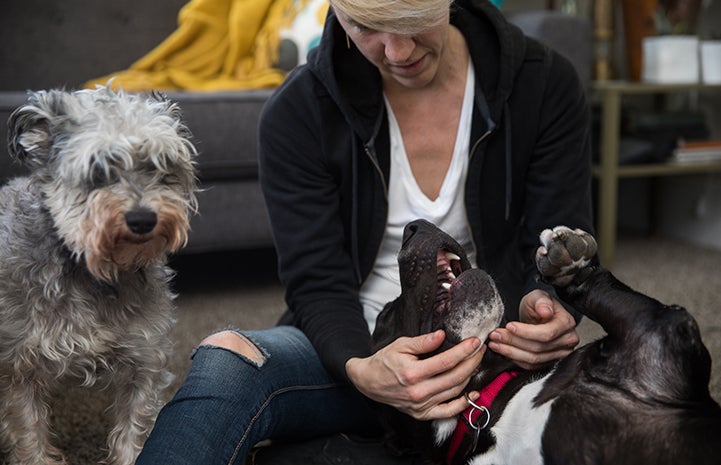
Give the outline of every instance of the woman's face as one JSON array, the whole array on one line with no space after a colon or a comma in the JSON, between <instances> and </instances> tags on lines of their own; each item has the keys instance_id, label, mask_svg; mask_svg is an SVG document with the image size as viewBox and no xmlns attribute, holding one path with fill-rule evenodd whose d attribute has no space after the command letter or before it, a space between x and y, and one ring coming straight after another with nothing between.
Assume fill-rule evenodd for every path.
<instances>
[{"instance_id":1,"label":"woman's face","mask_svg":"<svg viewBox=\"0 0 721 465\"><path fill-rule=\"evenodd\" d=\"M396 83L409 88L420 88L426 86L436 78L443 55L444 48L448 38L449 25L447 20L420 33L409 35L371 30L359 24L342 12L336 9L336 14L340 24L362 54L373 64L377 67L387 84Z\"/></svg>"}]
</instances>

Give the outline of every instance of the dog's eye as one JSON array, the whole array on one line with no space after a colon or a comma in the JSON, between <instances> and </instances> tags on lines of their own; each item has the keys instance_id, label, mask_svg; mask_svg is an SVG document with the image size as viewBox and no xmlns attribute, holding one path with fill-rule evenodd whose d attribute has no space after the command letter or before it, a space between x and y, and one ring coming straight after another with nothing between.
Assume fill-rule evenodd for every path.
<instances>
[{"instance_id":1,"label":"dog's eye","mask_svg":"<svg viewBox=\"0 0 721 465\"><path fill-rule=\"evenodd\" d=\"M166 174L162 177L161 182L164 184L170 186L177 186L182 184L181 180L177 175L171 174Z\"/></svg>"},{"instance_id":2,"label":"dog's eye","mask_svg":"<svg viewBox=\"0 0 721 465\"><path fill-rule=\"evenodd\" d=\"M111 170L107 169L107 167L97 165L93 167L92 172L90 179L90 182L93 188L99 188L107 186L117 181L117 177L115 173Z\"/></svg>"}]
</instances>

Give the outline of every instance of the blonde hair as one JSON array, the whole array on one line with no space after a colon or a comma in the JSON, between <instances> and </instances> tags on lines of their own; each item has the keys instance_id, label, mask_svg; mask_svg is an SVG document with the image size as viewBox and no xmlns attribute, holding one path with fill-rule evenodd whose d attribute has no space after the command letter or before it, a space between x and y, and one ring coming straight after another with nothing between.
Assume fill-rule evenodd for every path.
<instances>
[{"instance_id":1,"label":"blonde hair","mask_svg":"<svg viewBox=\"0 0 721 465\"><path fill-rule=\"evenodd\" d=\"M415 34L439 25L446 21L450 10L450 6L453 0L330 0L331 6L359 24L373 30L403 34Z\"/></svg>"}]
</instances>

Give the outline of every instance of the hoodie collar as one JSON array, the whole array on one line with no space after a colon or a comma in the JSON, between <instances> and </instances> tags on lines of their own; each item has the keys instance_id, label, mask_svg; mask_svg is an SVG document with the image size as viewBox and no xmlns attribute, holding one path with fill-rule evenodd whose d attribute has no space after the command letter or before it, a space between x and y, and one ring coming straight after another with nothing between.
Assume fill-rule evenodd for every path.
<instances>
[{"instance_id":1,"label":"hoodie collar","mask_svg":"<svg viewBox=\"0 0 721 465\"><path fill-rule=\"evenodd\" d=\"M524 36L519 30L506 21L501 12L487 0L456 0L452 6L451 23L460 29L466 39L477 77L476 95L484 99L481 106L487 105L489 113L487 120L488 129L492 129L494 121L498 121L511 91L515 75L522 62L525 46ZM348 123L365 142L370 143L376 136L384 110L381 76L377 68L365 59L351 41L349 48L345 33L331 7L326 20L321 43L308 55L308 67L324 85L327 91L345 115Z\"/></svg>"},{"instance_id":2,"label":"hoodie collar","mask_svg":"<svg viewBox=\"0 0 721 465\"><path fill-rule=\"evenodd\" d=\"M480 93L485 96L491 108L491 116L493 120L498 121L504 105L510 95L516 75L523 62L525 51L525 37L521 31L506 20L502 12L487 0L456 0L452 11L451 22L462 31L465 37L477 76Z\"/></svg>"},{"instance_id":3,"label":"hoodie collar","mask_svg":"<svg viewBox=\"0 0 721 465\"><path fill-rule=\"evenodd\" d=\"M379 71L360 52L352 42L348 42L345 33L331 7L326 20L322 38L318 47L312 50L308 57L308 65L312 71L324 85L327 91L346 117L347 121L364 141L370 141L375 135L374 130L383 111L382 81Z\"/></svg>"}]
</instances>

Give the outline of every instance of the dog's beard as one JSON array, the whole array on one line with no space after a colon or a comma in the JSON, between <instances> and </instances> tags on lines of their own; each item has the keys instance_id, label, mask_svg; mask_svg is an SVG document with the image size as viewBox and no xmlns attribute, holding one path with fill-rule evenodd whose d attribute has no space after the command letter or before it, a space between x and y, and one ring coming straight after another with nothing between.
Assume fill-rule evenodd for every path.
<instances>
[{"instance_id":1,"label":"dog's beard","mask_svg":"<svg viewBox=\"0 0 721 465\"><path fill-rule=\"evenodd\" d=\"M187 211L187 204L182 198L171 195L157 195L148 202L149 206L157 215L157 223L151 231L143 234L137 234L130 230L125 219L125 214L130 208L125 197L118 196L109 191L97 191L86 204L85 216L81 224L79 235L71 248L78 259L83 259L90 273L101 280L111 282L116 280L120 271L134 271L155 263L164 262L168 254L176 251L185 245L188 239L189 221Z\"/></svg>"}]
</instances>

